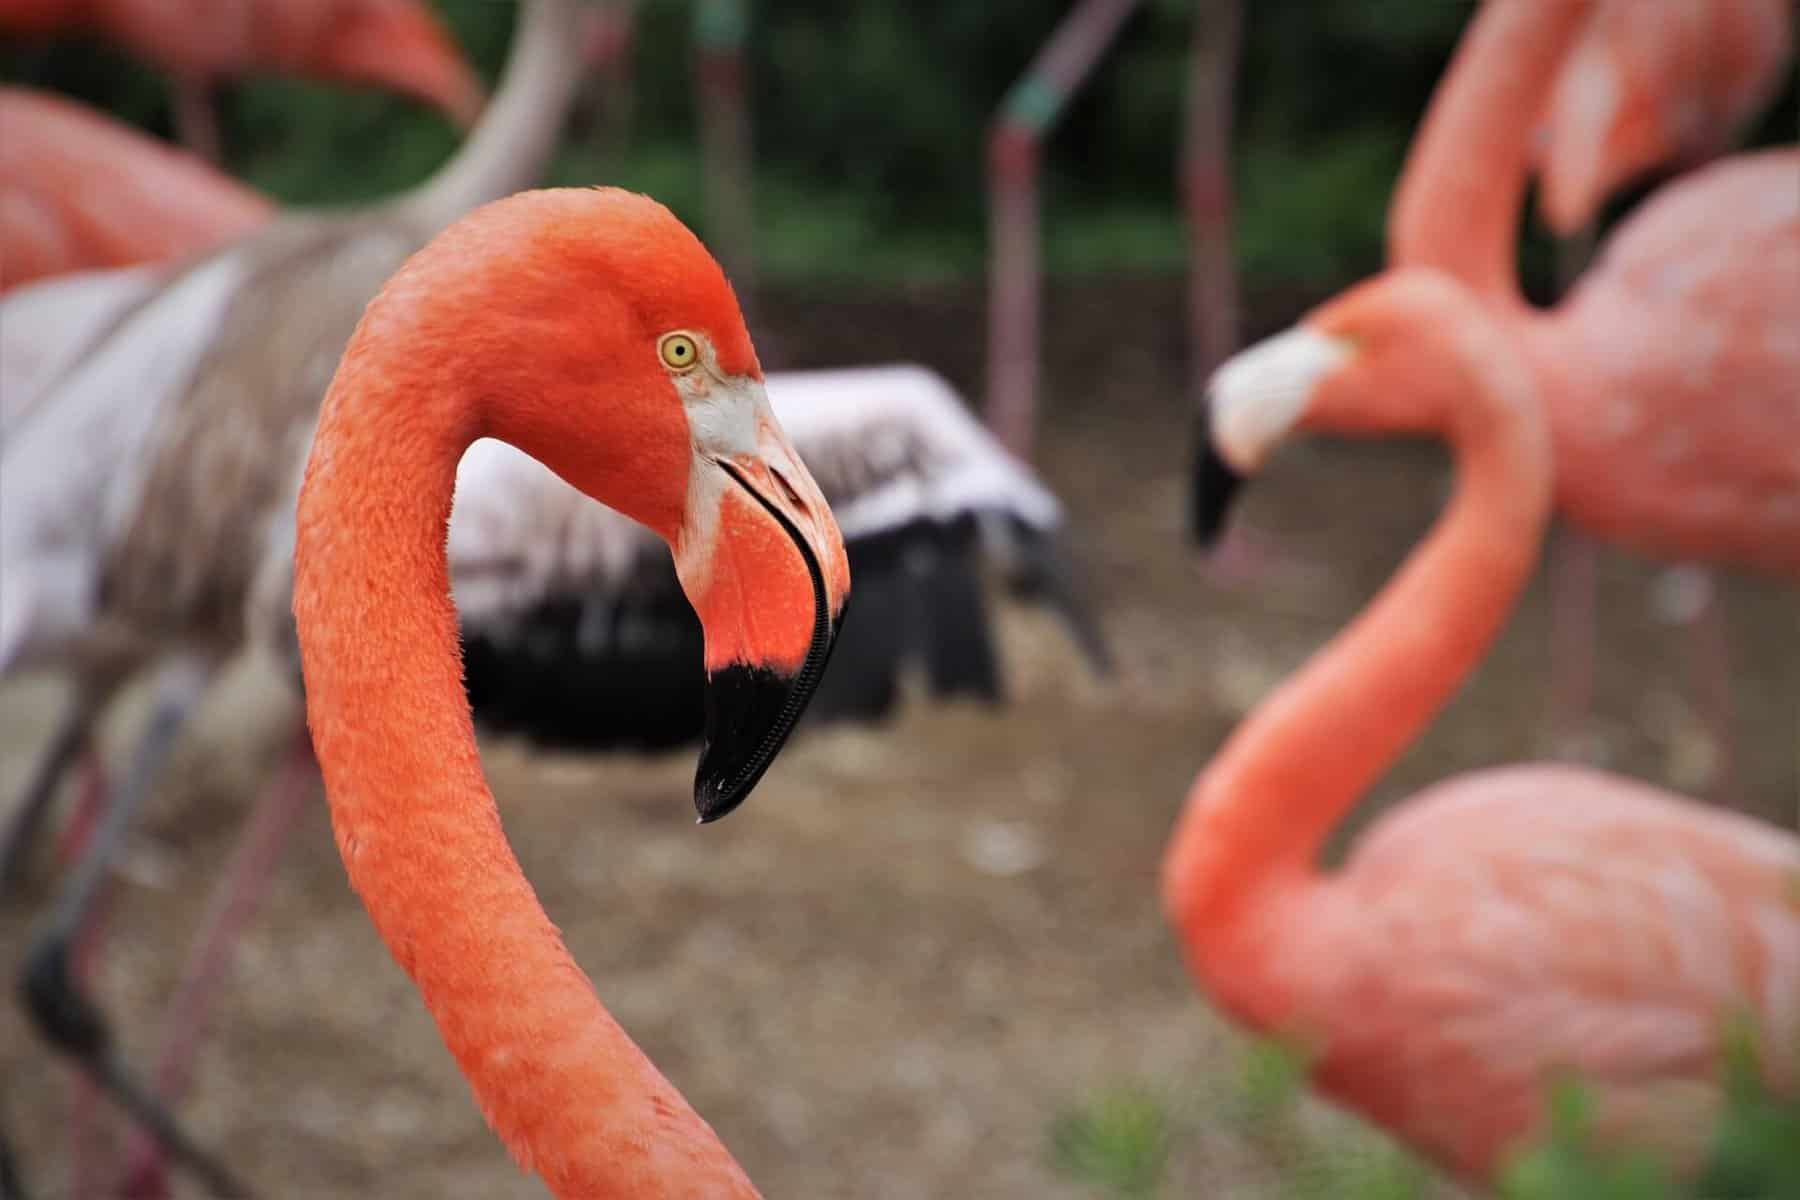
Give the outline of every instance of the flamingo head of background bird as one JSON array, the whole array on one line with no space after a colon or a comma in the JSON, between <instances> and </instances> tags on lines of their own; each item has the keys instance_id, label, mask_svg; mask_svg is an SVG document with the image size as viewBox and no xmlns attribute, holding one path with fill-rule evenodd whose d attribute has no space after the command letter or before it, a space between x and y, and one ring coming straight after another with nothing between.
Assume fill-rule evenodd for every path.
<instances>
[{"instance_id":1,"label":"flamingo head of background bird","mask_svg":"<svg viewBox=\"0 0 1800 1200\"><path fill-rule=\"evenodd\" d=\"M1209 382L1200 414L1191 488L1190 533L1199 546L1211 547L1221 532L1231 504L1242 483L1260 468L1277 445L1300 424L1318 382L1352 354L1350 342L1302 324L1242 351L1221 365Z\"/></svg>"}]
</instances>

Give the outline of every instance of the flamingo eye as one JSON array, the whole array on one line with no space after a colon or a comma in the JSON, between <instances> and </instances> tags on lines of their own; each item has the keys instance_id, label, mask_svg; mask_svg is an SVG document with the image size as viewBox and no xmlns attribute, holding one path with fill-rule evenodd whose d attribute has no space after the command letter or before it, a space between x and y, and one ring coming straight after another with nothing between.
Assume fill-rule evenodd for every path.
<instances>
[{"instance_id":1,"label":"flamingo eye","mask_svg":"<svg viewBox=\"0 0 1800 1200\"><path fill-rule=\"evenodd\" d=\"M660 358L669 369L679 372L689 370L699 362L698 346L694 338L684 333L668 333L659 340L658 347Z\"/></svg>"}]
</instances>

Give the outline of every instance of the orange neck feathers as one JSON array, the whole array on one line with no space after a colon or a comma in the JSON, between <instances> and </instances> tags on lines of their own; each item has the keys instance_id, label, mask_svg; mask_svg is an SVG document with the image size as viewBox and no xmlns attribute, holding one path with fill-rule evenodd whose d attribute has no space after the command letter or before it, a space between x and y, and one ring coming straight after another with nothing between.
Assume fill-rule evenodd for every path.
<instances>
[{"instance_id":1,"label":"orange neck feathers","mask_svg":"<svg viewBox=\"0 0 1800 1200\"><path fill-rule=\"evenodd\" d=\"M570 395L607 387L588 371L570 380L563 337L575 335L571 316L550 303L554 281L505 290L508 272L548 272L559 258L570 290L589 284L581 262L538 238L544 221L603 219L610 197L539 193L491 206L413 259L369 308L325 400L299 503L294 593L311 732L329 799L335 836L351 881L385 943L416 984L488 1120L522 1165L539 1173L558 1197L750 1197L757 1193L713 1133L606 1012L539 903L508 845L481 769L465 694L444 547L457 461L475 437L517 426L525 443L548 433L547 407L588 403L625 433L634 431L629 387L604 400ZM594 447L569 453L559 470L618 470ZM568 306L598 305L599 320L627 320L603 295L570 294ZM452 323L451 309L480 300L466 322Z\"/></svg>"},{"instance_id":2,"label":"orange neck feathers","mask_svg":"<svg viewBox=\"0 0 1800 1200\"><path fill-rule=\"evenodd\" d=\"M1556 75L1595 0L1485 0L1459 45L1419 128L1391 203L1388 224L1389 260L1391 266L1433 266L1451 273L1486 299L1517 298L1515 262L1518 223L1533 155L1532 138L1544 110Z\"/></svg>"}]
</instances>

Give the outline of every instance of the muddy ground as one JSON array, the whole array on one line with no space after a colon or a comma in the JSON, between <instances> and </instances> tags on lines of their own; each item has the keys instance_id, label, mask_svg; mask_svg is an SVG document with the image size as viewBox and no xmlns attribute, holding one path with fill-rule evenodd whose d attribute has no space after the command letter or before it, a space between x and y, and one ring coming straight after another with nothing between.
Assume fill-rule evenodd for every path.
<instances>
[{"instance_id":1,"label":"muddy ground","mask_svg":"<svg viewBox=\"0 0 1800 1200\"><path fill-rule=\"evenodd\" d=\"M1422 529L1446 486L1444 457L1426 445L1307 444L1282 455L1239 514L1288 564L1247 585L1212 579L1181 542L1185 427L1179 281L1061 286L1050 297L1042 467L1071 510L1073 540L1123 666L1116 682L1094 682L1045 617L1008 610L1001 618L1013 701L1004 710L913 705L889 728L815 731L789 748L743 813L697 830L688 804L693 757L592 759L534 755L515 743L489 741L486 762L518 855L606 1003L733 1148L769 1195L783 1197L1072 1197L1092 1194L1051 1166L1049 1131L1059 1114L1126 1084L1160 1097L1174 1132L1166 1195L1276 1196L1290 1137L1246 1129L1232 1101L1243 1048L1186 982L1156 899L1158 855L1187 783L1235 720L1363 603ZM493 1197L542 1195L485 1130L432 1026L346 888L320 803L308 815L244 951L185 1113L206 1143L223 1149L270 1197ZM254 670L238 672L188 743L123 867L100 988L138 1062L147 1057L190 930L281 725L279 694ZM1697 792L1709 787L1712 753L1695 715L1687 639L1656 615L1650 566L1609 552L1600 559L1603 625L1588 753L1615 769ZM759 307L765 362L772 367L920 359L973 391L980 384L980 293L936 290L870 300L774 293ZM1726 578L1739 804L1792 827L1799 796L1800 626L1793 594L1752 579ZM1545 722L1549 656L1547 586L1541 572L1490 660L1358 814L1457 770L1545 755L1561 744ZM69 1084L7 1005L0 1017L0 1111L42 1197L63 1195ZM0 693L5 796L18 787L56 690L35 680ZM40 868L26 895L0 903L0 942L11 959L51 881ZM1257 333L1291 318L1299 298L1261 302ZM1332 1139L1351 1129L1313 1105L1300 1125ZM130 731L123 719L108 731L116 750Z\"/></svg>"}]
</instances>

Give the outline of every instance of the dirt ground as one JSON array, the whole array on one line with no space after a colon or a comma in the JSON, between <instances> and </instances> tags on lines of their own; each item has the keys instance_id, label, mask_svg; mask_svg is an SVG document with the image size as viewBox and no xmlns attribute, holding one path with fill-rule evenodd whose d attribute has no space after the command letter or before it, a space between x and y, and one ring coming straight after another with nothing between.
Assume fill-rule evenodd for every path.
<instances>
[{"instance_id":1,"label":"dirt ground","mask_svg":"<svg viewBox=\"0 0 1800 1200\"><path fill-rule=\"evenodd\" d=\"M1125 1083L1165 1098L1175 1137L1166 1195L1275 1196L1282 1145L1227 1115L1243 1045L1192 991L1157 905L1158 856L1188 782L1233 723L1362 604L1423 528L1445 491L1445 459L1430 446L1308 443L1286 452L1249 493L1239 517L1287 563L1252 584L1211 578L1181 540L1186 428L1179 280L1064 286L1051 294L1041 466L1071 511L1073 541L1123 667L1113 683L1093 681L1046 617L1008 609L1001 620L1013 702L1001 710L913 705L889 728L817 730L793 743L744 810L714 827L693 826L690 751L653 759L544 757L496 740L483 748L508 831L530 877L608 1006L714 1126L770 1197L1074 1197L1092 1194L1051 1167L1048 1131L1059 1113ZM485 1129L426 1015L346 888L321 802L307 816L244 950L185 1113L207 1145L223 1148L269 1197L502 1197L543 1195ZM121 873L100 989L136 1062L146 1061L208 883L220 870L285 710L267 678L239 671L185 746ZM1697 792L1709 786L1711 750L1696 718L1688 639L1653 611L1654 568L1609 551L1601 556L1602 639L1586 753L1614 769ZM769 367L919 359L973 390L980 384L980 294L939 290L873 299L775 293L758 306ZM1739 803L1792 827L1800 794L1800 642L1794 595L1765 582L1725 578ZM1541 572L1493 655L1358 815L1452 771L1547 755L1548 587ZM61 1196L70 1084L7 1005L0 1014L0 1114L41 1196ZM0 692L0 795L12 797L45 730L54 687L31 680ZM0 903L0 941L10 962L52 880L40 869L26 894ZM1254 334L1292 317L1299 305L1269 301ZM1307 1127L1347 1128L1311 1105Z\"/></svg>"}]
</instances>

